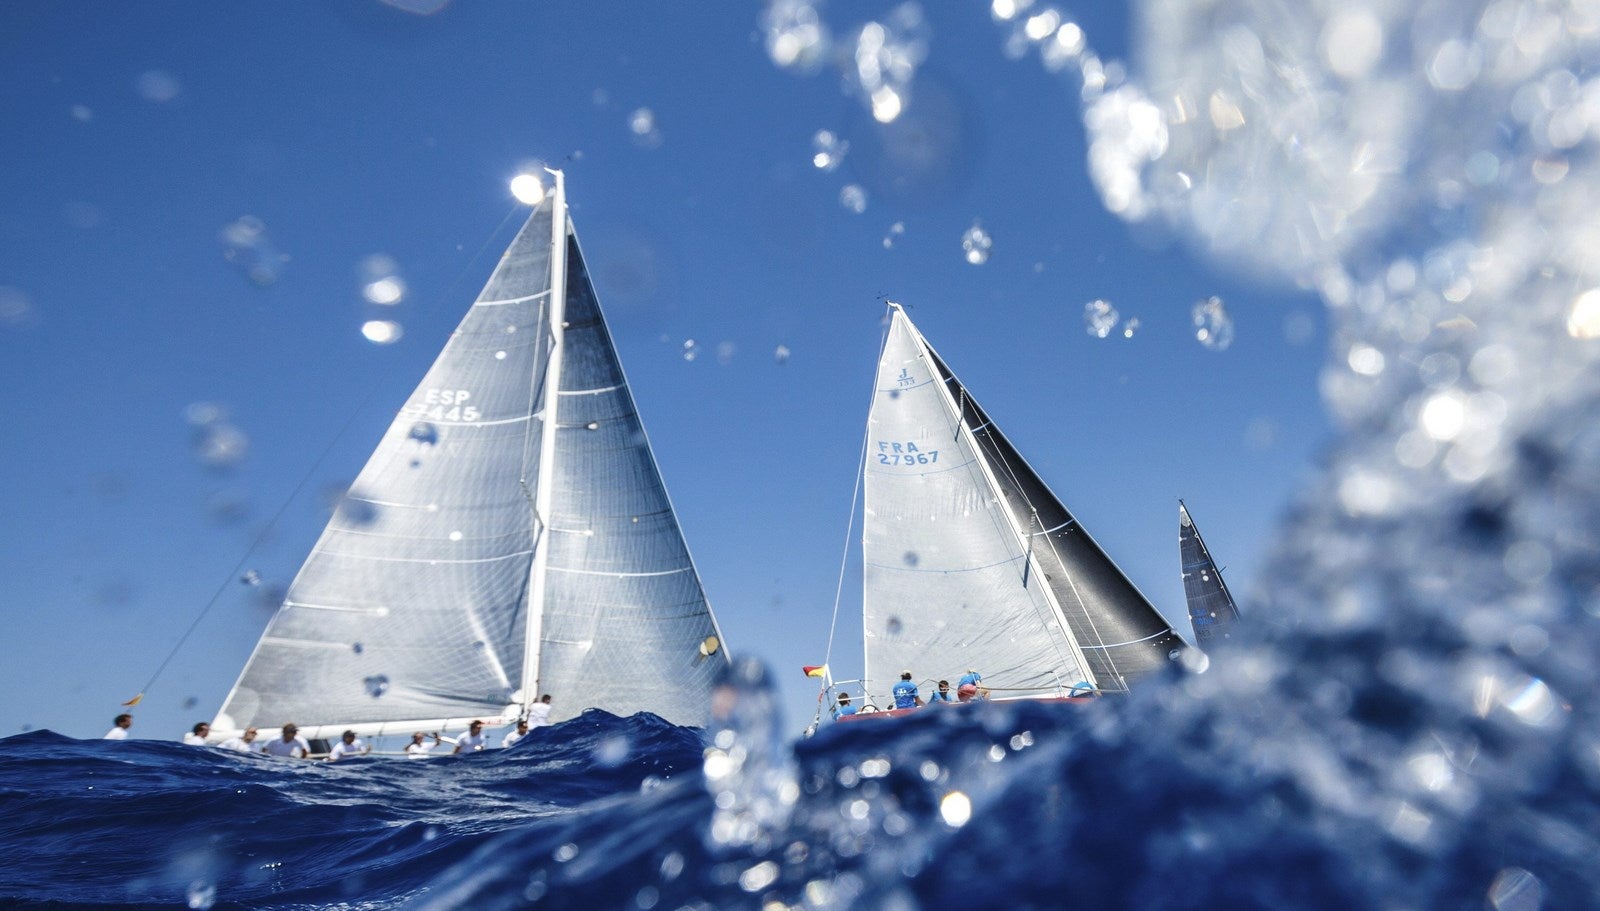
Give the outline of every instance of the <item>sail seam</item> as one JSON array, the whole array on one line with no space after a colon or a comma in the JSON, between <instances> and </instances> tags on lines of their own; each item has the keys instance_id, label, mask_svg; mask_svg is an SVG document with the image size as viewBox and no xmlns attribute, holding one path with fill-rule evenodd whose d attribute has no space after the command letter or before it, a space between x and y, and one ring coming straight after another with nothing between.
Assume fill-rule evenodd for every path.
<instances>
[{"instance_id":1,"label":"sail seam","mask_svg":"<svg viewBox=\"0 0 1600 911\"><path fill-rule=\"evenodd\" d=\"M570 574L624 578L641 577L657 577L683 573L691 571L692 567L684 567L670 570L646 572L623 572L577 569L554 566L549 566L548 570Z\"/></svg>"},{"instance_id":2,"label":"sail seam","mask_svg":"<svg viewBox=\"0 0 1600 911\"><path fill-rule=\"evenodd\" d=\"M1161 637L1168 634L1170 630L1165 629L1138 639L1115 643L1082 646L1083 648L1096 649L1108 649L1137 644Z\"/></svg>"},{"instance_id":3,"label":"sail seam","mask_svg":"<svg viewBox=\"0 0 1600 911\"><path fill-rule=\"evenodd\" d=\"M601 388L580 390L558 390L558 395L571 396L577 396L598 395L624 388L622 384L615 384L610 386Z\"/></svg>"},{"instance_id":4,"label":"sail seam","mask_svg":"<svg viewBox=\"0 0 1600 911\"><path fill-rule=\"evenodd\" d=\"M531 549L498 556L482 558L426 558L390 557L345 553L323 550L323 555L355 560L368 560L380 562L434 564L477 564L495 562L522 556L527 556L533 553Z\"/></svg>"},{"instance_id":5,"label":"sail seam","mask_svg":"<svg viewBox=\"0 0 1600 911\"><path fill-rule=\"evenodd\" d=\"M550 290L549 289L531 295L515 298L486 301L476 301L473 306L477 307L498 306L511 305L535 300L550 294Z\"/></svg>"}]
</instances>

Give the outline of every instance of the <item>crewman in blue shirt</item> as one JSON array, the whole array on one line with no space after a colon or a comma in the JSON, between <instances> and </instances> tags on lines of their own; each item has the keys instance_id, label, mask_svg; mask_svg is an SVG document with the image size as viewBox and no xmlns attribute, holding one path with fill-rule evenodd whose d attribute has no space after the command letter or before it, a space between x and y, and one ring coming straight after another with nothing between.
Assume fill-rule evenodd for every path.
<instances>
[{"instance_id":1,"label":"crewman in blue shirt","mask_svg":"<svg viewBox=\"0 0 1600 911\"><path fill-rule=\"evenodd\" d=\"M966 673L958 680L957 688L970 684L976 687L981 683L982 677L975 669L968 669Z\"/></svg>"},{"instance_id":2,"label":"crewman in blue shirt","mask_svg":"<svg viewBox=\"0 0 1600 911\"><path fill-rule=\"evenodd\" d=\"M923 702L918 692L917 686L912 680L912 672L907 670L902 673L900 682L896 683L892 689L896 709L907 709L921 706Z\"/></svg>"},{"instance_id":3,"label":"crewman in blue shirt","mask_svg":"<svg viewBox=\"0 0 1600 911\"><path fill-rule=\"evenodd\" d=\"M949 682L946 680L939 680L937 689L928 700L930 704L945 703L952 703L956 702L955 695L949 688Z\"/></svg>"},{"instance_id":4,"label":"crewman in blue shirt","mask_svg":"<svg viewBox=\"0 0 1600 911\"><path fill-rule=\"evenodd\" d=\"M838 696L836 705L833 710L833 714L836 719L843 716L857 714L858 708L852 702L849 694L841 692Z\"/></svg>"}]
</instances>

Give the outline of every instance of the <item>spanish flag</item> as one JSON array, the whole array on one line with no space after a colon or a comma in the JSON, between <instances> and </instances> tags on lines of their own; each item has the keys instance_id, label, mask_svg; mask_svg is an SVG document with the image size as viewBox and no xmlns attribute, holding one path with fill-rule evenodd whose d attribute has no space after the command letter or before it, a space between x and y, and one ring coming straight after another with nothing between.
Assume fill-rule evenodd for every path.
<instances>
[{"instance_id":1,"label":"spanish flag","mask_svg":"<svg viewBox=\"0 0 1600 911\"><path fill-rule=\"evenodd\" d=\"M806 675L810 677L825 677L828 672L828 668L826 664L819 666L803 666L803 670Z\"/></svg>"},{"instance_id":2,"label":"spanish flag","mask_svg":"<svg viewBox=\"0 0 1600 911\"><path fill-rule=\"evenodd\" d=\"M142 701L144 694L141 692L131 699L122 703L122 707L131 707L139 705Z\"/></svg>"}]
</instances>

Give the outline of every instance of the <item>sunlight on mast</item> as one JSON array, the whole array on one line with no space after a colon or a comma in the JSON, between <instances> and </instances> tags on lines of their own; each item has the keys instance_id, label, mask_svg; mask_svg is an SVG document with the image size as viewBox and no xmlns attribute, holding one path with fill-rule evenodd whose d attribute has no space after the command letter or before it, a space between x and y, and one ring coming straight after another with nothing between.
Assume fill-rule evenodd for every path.
<instances>
[{"instance_id":1,"label":"sunlight on mast","mask_svg":"<svg viewBox=\"0 0 1600 911\"><path fill-rule=\"evenodd\" d=\"M519 202L529 205L536 205L544 198L544 187L539 177L533 174L524 173L519 174L510 181L510 192Z\"/></svg>"}]
</instances>

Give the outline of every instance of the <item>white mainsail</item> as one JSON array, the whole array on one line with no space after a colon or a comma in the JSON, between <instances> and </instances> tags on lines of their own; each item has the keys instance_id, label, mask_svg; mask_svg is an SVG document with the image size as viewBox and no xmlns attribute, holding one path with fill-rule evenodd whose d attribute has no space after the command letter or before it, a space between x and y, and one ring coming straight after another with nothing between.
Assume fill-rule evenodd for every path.
<instances>
[{"instance_id":1,"label":"white mainsail","mask_svg":"<svg viewBox=\"0 0 1600 911\"><path fill-rule=\"evenodd\" d=\"M879 364L867 435L863 548L864 578L865 689L880 698L904 669L918 680L959 677L967 668L978 669L997 696L1062 693L1083 681L1103 691L1120 691L1168 661L1184 642L1095 543L1006 440L897 305L891 304L891 322Z\"/></svg>"},{"instance_id":2,"label":"white mainsail","mask_svg":"<svg viewBox=\"0 0 1600 911\"><path fill-rule=\"evenodd\" d=\"M513 718L542 693L554 694L553 721L595 706L622 716L648 710L676 724L703 725L708 720L710 687L727 654L652 454L572 228L559 172L555 184L507 249L485 287L388 430L318 540L213 723L214 733L295 722L307 737L460 729L473 719Z\"/></svg>"}]
</instances>

